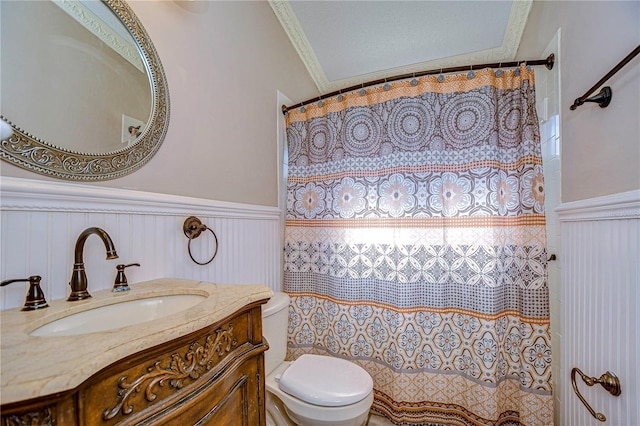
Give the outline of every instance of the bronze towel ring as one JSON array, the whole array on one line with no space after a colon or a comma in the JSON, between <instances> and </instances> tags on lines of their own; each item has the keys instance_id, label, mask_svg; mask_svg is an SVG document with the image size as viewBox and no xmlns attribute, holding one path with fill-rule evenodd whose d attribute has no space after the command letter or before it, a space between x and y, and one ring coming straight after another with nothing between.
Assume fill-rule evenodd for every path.
<instances>
[{"instance_id":1,"label":"bronze towel ring","mask_svg":"<svg viewBox=\"0 0 640 426\"><path fill-rule=\"evenodd\" d=\"M198 218L194 216L189 216L185 221L183 225L183 231L185 235L189 239L188 246L188 253L192 260L194 262L199 265L205 265L210 263L215 257L217 253L218 249L218 240L216 235L214 231L201 222ZM200 236L201 233L206 230L209 230L212 234L214 238L215 243L214 250L213 254L209 260L205 262L200 262L195 259L192 254L190 246L192 240Z\"/></svg>"}]
</instances>

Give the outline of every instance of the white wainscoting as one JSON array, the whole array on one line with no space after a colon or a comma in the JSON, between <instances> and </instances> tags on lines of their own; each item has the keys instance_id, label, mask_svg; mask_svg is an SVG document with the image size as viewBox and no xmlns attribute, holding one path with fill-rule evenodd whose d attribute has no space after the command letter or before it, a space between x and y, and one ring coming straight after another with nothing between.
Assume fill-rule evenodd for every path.
<instances>
[{"instance_id":1,"label":"white wainscoting","mask_svg":"<svg viewBox=\"0 0 640 426\"><path fill-rule=\"evenodd\" d=\"M557 209L561 221L563 253L562 262L562 336L561 381L563 398L562 413L563 424L584 426L603 424L590 415L573 391L570 379L571 368L577 367L590 376L598 377L609 370L620 378L622 394L615 398L599 385L589 387L578 377L578 388L594 410L607 416L607 425L627 426L640 424L640 297L640 190L624 193L564 204Z\"/></svg>"},{"instance_id":2,"label":"white wainscoting","mask_svg":"<svg viewBox=\"0 0 640 426\"><path fill-rule=\"evenodd\" d=\"M162 277L173 277L234 284L263 284L275 290L281 289L280 240L280 210L274 207L258 206L69 183L3 177L0 181L1 241L0 279L24 278L33 275L41 275L43 289L48 300L66 298L69 293L68 282L72 271L74 248L77 237L84 229L94 226L102 228L110 234L120 258L107 261L103 243L96 235L86 239L84 254L90 292L112 288L117 264L140 263L141 267L128 267L126 274L130 284ZM194 214L217 233L219 248L216 258L206 266L199 266L190 259L187 250L188 241L182 230L184 219ZM0 289L1 310L23 305L27 287L27 283L15 283ZM192 253L197 260L204 261L212 253L213 237L208 231L192 242Z\"/></svg>"}]
</instances>

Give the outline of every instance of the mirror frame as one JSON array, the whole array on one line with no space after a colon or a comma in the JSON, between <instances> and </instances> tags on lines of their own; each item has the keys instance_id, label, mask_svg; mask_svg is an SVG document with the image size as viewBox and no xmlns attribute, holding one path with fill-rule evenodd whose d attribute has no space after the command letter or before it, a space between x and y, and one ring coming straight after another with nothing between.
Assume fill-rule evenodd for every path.
<instances>
[{"instance_id":1,"label":"mirror frame","mask_svg":"<svg viewBox=\"0 0 640 426\"><path fill-rule=\"evenodd\" d=\"M135 143L129 147L103 154L84 153L60 148L31 134L15 125L4 116L0 117L11 126L13 133L1 142L0 156L4 160L19 167L41 174L67 180L82 181L97 181L113 179L129 174L146 164L159 149L166 135L169 123L170 110L169 93L165 74L158 54L142 24L125 0L101 0L117 16L133 37L141 53L150 79L152 104L150 117L144 130Z\"/></svg>"}]
</instances>

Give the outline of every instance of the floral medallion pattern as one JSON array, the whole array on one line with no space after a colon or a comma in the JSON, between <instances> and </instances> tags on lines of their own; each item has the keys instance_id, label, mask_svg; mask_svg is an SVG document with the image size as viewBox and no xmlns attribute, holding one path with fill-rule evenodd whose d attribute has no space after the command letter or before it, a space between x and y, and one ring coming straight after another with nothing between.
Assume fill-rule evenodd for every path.
<instances>
[{"instance_id":1,"label":"floral medallion pattern","mask_svg":"<svg viewBox=\"0 0 640 426\"><path fill-rule=\"evenodd\" d=\"M551 363L543 179L533 73L524 66L496 77L492 70L480 70L472 80L465 75L420 79L416 86L400 82L370 96L345 95L343 100L289 112L287 126L289 149L287 220L284 254L285 290L290 294L288 358L293 359L307 352L346 358L365 368L374 379L374 410L398 424L458 424L463 425L552 424Z\"/></svg>"}]
</instances>

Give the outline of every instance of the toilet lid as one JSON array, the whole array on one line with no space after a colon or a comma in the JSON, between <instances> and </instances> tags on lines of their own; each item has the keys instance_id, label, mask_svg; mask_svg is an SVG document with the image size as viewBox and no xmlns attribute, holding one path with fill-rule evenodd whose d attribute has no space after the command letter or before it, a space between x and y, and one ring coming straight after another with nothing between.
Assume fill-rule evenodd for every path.
<instances>
[{"instance_id":1,"label":"toilet lid","mask_svg":"<svg viewBox=\"0 0 640 426\"><path fill-rule=\"evenodd\" d=\"M342 406L351 404L361 401L372 391L373 383L371 376L359 366L349 361L334 357L306 354L301 356L296 360L283 372L279 382L279 386L281 390L297 398L309 403L321 406Z\"/></svg>"}]
</instances>

